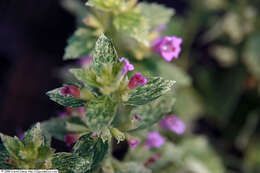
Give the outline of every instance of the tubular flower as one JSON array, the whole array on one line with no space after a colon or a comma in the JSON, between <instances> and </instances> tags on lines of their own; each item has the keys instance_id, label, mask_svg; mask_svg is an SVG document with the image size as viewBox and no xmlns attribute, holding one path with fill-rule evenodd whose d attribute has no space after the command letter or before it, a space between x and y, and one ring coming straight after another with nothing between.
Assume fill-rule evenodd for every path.
<instances>
[{"instance_id":1,"label":"tubular flower","mask_svg":"<svg viewBox=\"0 0 260 173\"><path fill-rule=\"evenodd\" d=\"M140 142L136 139L130 139L129 138L128 143L131 148L136 148L139 143Z\"/></svg>"},{"instance_id":2,"label":"tubular flower","mask_svg":"<svg viewBox=\"0 0 260 173\"><path fill-rule=\"evenodd\" d=\"M92 56L87 56L85 57L81 58L80 57L79 62L82 68L83 67L84 69L88 69L89 65L91 64L93 60Z\"/></svg>"},{"instance_id":3,"label":"tubular flower","mask_svg":"<svg viewBox=\"0 0 260 173\"><path fill-rule=\"evenodd\" d=\"M157 131L151 131L153 132L149 132L147 136L147 138L145 144L148 148L152 148L152 147L156 148L160 148L163 144L164 146L165 140Z\"/></svg>"},{"instance_id":4,"label":"tubular flower","mask_svg":"<svg viewBox=\"0 0 260 173\"><path fill-rule=\"evenodd\" d=\"M177 117L174 115L168 115L168 116L164 118L164 119L159 122L159 126L162 128L166 130L169 130L177 134L178 135L180 135L184 133L186 129L186 125Z\"/></svg>"},{"instance_id":5,"label":"tubular flower","mask_svg":"<svg viewBox=\"0 0 260 173\"><path fill-rule=\"evenodd\" d=\"M79 98L80 96L80 90L76 87L72 85L69 85L65 86L65 87L61 89L61 94L65 95L69 95Z\"/></svg>"},{"instance_id":6,"label":"tubular flower","mask_svg":"<svg viewBox=\"0 0 260 173\"><path fill-rule=\"evenodd\" d=\"M173 60L174 58L176 59L178 58L181 51L181 49L182 39L178 37L174 36L167 36L163 37L159 37L155 39L152 43L152 46L153 50L161 54L164 59L169 62Z\"/></svg>"},{"instance_id":7,"label":"tubular flower","mask_svg":"<svg viewBox=\"0 0 260 173\"><path fill-rule=\"evenodd\" d=\"M134 70L134 66L129 62L130 61L125 58L123 57L119 59L120 62L124 62L125 63L123 69L122 75L124 75L129 71L133 71Z\"/></svg>"},{"instance_id":8,"label":"tubular flower","mask_svg":"<svg viewBox=\"0 0 260 173\"><path fill-rule=\"evenodd\" d=\"M69 148L72 144L74 144L78 139L78 135L76 134L67 134L64 139L64 141Z\"/></svg>"},{"instance_id":9,"label":"tubular flower","mask_svg":"<svg viewBox=\"0 0 260 173\"><path fill-rule=\"evenodd\" d=\"M138 72L140 73L137 73L133 76L131 78L128 84L128 87L131 89L133 89L141 85L145 85L147 82L147 78L143 77L142 78L142 73Z\"/></svg>"}]
</instances>

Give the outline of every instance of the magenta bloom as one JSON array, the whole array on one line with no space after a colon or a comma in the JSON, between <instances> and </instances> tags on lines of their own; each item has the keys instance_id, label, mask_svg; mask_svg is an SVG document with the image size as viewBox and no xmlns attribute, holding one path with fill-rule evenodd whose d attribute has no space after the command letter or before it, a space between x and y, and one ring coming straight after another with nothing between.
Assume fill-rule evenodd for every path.
<instances>
[{"instance_id":1,"label":"magenta bloom","mask_svg":"<svg viewBox=\"0 0 260 173\"><path fill-rule=\"evenodd\" d=\"M145 85L147 82L147 78L143 77L142 78L142 73L138 72L140 73L137 73L131 77L130 82L129 80L128 87L131 89L133 89L141 85Z\"/></svg>"},{"instance_id":2,"label":"magenta bloom","mask_svg":"<svg viewBox=\"0 0 260 173\"><path fill-rule=\"evenodd\" d=\"M130 139L129 138L128 143L131 148L136 148L139 143L140 142L136 139Z\"/></svg>"},{"instance_id":3,"label":"magenta bloom","mask_svg":"<svg viewBox=\"0 0 260 173\"><path fill-rule=\"evenodd\" d=\"M174 115L169 115L163 119L159 122L159 126L164 129L167 130L169 130L177 134L178 135L180 135L184 133L186 129L186 125L177 117Z\"/></svg>"},{"instance_id":4,"label":"magenta bloom","mask_svg":"<svg viewBox=\"0 0 260 173\"><path fill-rule=\"evenodd\" d=\"M83 68L87 69L92 62L93 60L92 56L86 56L79 59L80 66L81 65Z\"/></svg>"},{"instance_id":5,"label":"magenta bloom","mask_svg":"<svg viewBox=\"0 0 260 173\"><path fill-rule=\"evenodd\" d=\"M151 131L153 132L149 132L147 136L147 138L145 144L148 148L152 148L152 147L156 148L160 148L165 142L165 139L156 131Z\"/></svg>"},{"instance_id":6,"label":"magenta bloom","mask_svg":"<svg viewBox=\"0 0 260 173\"><path fill-rule=\"evenodd\" d=\"M65 86L65 87L61 89L61 94L65 95L69 95L68 94L75 97L79 98L80 96L80 90L76 87L72 85L69 85Z\"/></svg>"},{"instance_id":7,"label":"magenta bloom","mask_svg":"<svg viewBox=\"0 0 260 173\"><path fill-rule=\"evenodd\" d=\"M164 59L169 62L173 60L175 57L176 59L178 58L181 51L181 49L182 39L178 37L174 36L167 36L163 37L159 37L153 41L152 46L153 44L153 50L161 54Z\"/></svg>"},{"instance_id":8,"label":"magenta bloom","mask_svg":"<svg viewBox=\"0 0 260 173\"><path fill-rule=\"evenodd\" d=\"M124 75L129 71L133 71L134 70L134 66L131 64L130 63L128 59L127 61L127 59L123 57L119 59L120 62L124 62L125 63L124 66L123 70L122 75Z\"/></svg>"},{"instance_id":9,"label":"magenta bloom","mask_svg":"<svg viewBox=\"0 0 260 173\"><path fill-rule=\"evenodd\" d=\"M78 135L76 134L67 134L64 139L64 141L69 148L72 144L74 144L78 139Z\"/></svg>"}]
</instances>

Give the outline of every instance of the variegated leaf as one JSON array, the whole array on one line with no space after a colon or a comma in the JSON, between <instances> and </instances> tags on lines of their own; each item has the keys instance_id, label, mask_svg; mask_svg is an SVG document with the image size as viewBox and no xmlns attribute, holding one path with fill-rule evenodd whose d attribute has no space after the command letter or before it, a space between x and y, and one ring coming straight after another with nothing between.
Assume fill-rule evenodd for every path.
<instances>
[{"instance_id":1,"label":"variegated leaf","mask_svg":"<svg viewBox=\"0 0 260 173\"><path fill-rule=\"evenodd\" d=\"M53 90L46 93L50 98L52 100L63 106L68 107L72 107L74 108L84 106L87 101L85 100L80 99L72 96L68 94L66 95L61 94L61 90L62 88L63 87L59 88Z\"/></svg>"},{"instance_id":2,"label":"variegated leaf","mask_svg":"<svg viewBox=\"0 0 260 173\"><path fill-rule=\"evenodd\" d=\"M132 129L132 130L143 129L149 127L158 122L162 118L168 114L171 113L175 100L171 95L169 96L163 96L145 105L142 105L135 108L131 111L131 115L132 117L135 115L139 115L141 118L139 125L136 129Z\"/></svg>"},{"instance_id":3,"label":"variegated leaf","mask_svg":"<svg viewBox=\"0 0 260 173\"><path fill-rule=\"evenodd\" d=\"M116 16L113 22L114 25L118 31L130 36L139 42L140 42L148 46L149 44L148 35L150 27L149 28L148 20L143 16L139 13L134 11L129 11Z\"/></svg>"},{"instance_id":4,"label":"variegated leaf","mask_svg":"<svg viewBox=\"0 0 260 173\"><path fill-rule=\"evenodd\" d=\"M87 106L86 108L86 112L87 122L88 126L92 131L99 132L106 128L110 125L114 118L116 111L116 105L113 101L108 98L105 98L105 99L97 101L90 101Z\"/></svg>"},{"instance_id":5,"label":"variegated leaf","mask_svg":"<svg viewBox=\"0 0 260 173\"><path fill-rule=\"evenodd\" d=\"M173 86L175 83L175 81L170 80L166 80L160 77L154 77L148 79L148 83L144 85L137 87L134 91L130 92L130 99L126 102L123 104L136 105L141 105L146 104L156 99L170 91Z\"/></svg>"}]
</instances>

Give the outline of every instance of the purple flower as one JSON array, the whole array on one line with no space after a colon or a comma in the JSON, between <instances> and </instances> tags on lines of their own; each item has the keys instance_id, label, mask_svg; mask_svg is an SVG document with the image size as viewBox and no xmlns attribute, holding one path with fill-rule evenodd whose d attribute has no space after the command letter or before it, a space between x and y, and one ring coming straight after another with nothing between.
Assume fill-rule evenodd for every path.
<instances>
[{"instance_id":1,"label":"purple flower","mask_svg":"<svg viewBox=\"0 0 260 173\"><path fill-rule=\"evenodd\" d=\"M182 39L178 37L174 36L167 36L163 37L159 37L155 39L152 43L153 50L161 54L164 59L169 62L173 60L172 59L176 58L176 59L178 58L181 51L181 49Z\"/></svg>"},{"instance_id":2,"label":"purple flower","mask_svg":"<svg viewBox=\"0 0 260 173\"><path fill-rule=\"evenodd\" d=\"M131 148L136 148L139 143L140 142L136 139L130 139L129 138L128 143Z\"/></svg>"},{"instance_id":3,"label":"purple flower","mask_svg":"<svg viewBox=\"0 0 260 173\"><path fill-rule=\"evenodd\" d=\"M131 89L133 89L141 85L145 85L147 82L147 78L143 77L142 78L142 73L138 72L140 73L137 73L131 77L130 82L129 80L128 87Z\"/></svg>"},{"instance_id":4,"label":"purple flower","mask_svg":"<svg viewBox=\"0 0 260 173\"><path fill-rule=\"evenodd\" d=\"M69 147L78 140L78 135L76 134L67 134L64 139L64 141L68 147Z\"/></svg>"},{"instance_id":5,"label":"purple flower","mask_svg":"<svg viewBox=\"0 0 260 173\"><path fill-rule=\"evenodd\" d=\"M59 116L57 117L64 118L67 116L67 112L63 111L65 112L61 112L57 115Z\"/></svg>"},{"instance_id":6,"label":"purple flower","mask_svg":"<svg viewBox=\"0 0 260 173\"><path fill-rule=\"evenodd\" d=\"M20 128L17 133L17 137L22 141L24 137L24 133L25 134Z\"/></svg>"},{"instance_id":7,"label":"purple flower","mask_svg":"<svg viewBox=\"0 0 260 173\"><path fill-rule=\"evenodd\" d=\"M151 131L153 132L149 132L147 136L147 138L145 144L148 148L153 148L151 147L159 148L165 143L165 139L156 131Z\"/></svg>"},{"instance_id":8,"label":"purple flower","mask_svg":"<svg viewBox=\"0 0 260 173\"><path fill-rule=\"evenodd\" d=\"M81 65L83 68L87 69L92 62L93 60L92 56L86 56L79 59L80 66Z\"/></svg>"},{"instance_id":9,"label":"purple flower","mask_svg":"<svg viewBox=\"0 0 260 173\"><path fill-rule=\"evenodd\" d=\"M134 114L134 118L138 121L142 121L140 120L142 119L140 115L136 114L135 116Z\"/></svg>"},{"instance_id":10,"label":"purple flower","mask_svg":"<svg viewBox=\"0 0 260 173\"><path fill-rule=\"evenodd\" d=\"M128 59L127 61L127 59L123 57L119 59L120 62L124 62L125 63L123 69L122 75L124 75L129 71L133 71L134 70L134 66L131 64L130 63Z\"/></svg>"},{"instance_id":11,"label":"purple flower","mask_svg":"<svg viewBox=\"0 0 260 173\"><path fill-rule=\"evenodd\" d=\"M164 119L159 122L159 126L164 129L167 130L169 130L177 134L178 135L180 135L184 133L186 129L186 125L177 117L174 115L168 115L168 116L164 118Z\"/></svg>"},{"instance_id":12,"label":"purple flower","mask_svg":"<svg viewBox=\"0 0 260 173\"><path fill-rule=\"evenodd\" d=\"M76 87L72 85L68 85L64 87L61 89L61 94L65 95L69 95L68 94L75 97L79 98L80 96L80 90Z\"/></svg>"}]
</instances>

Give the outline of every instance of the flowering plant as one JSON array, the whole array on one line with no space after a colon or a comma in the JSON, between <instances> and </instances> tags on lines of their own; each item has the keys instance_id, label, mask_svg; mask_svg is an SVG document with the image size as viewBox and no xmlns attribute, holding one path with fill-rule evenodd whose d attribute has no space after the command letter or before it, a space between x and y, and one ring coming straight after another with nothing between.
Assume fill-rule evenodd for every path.
<instances>
[{"instance_id":1,"label":"flowering plant","mask_svg":"<svg viewBox=\"0 0 260 173\"><path fill-rule=\"evenodd\" d=\"M69 71L74 77L62 87L46 92L50 99L65 107L67 111L59 117L37 124L25 133L24 137L20 139L1 134L2 141L0 159L0 167L7 169L21 168L34 169L57 169L63 173L73 172L78 173L96 173L100 172L109 173L148 173L152 171L169 172L173 169L182 171L191 171L191 169L182 169L179 160L184 160L190 163L192 169L197 162L188 157L186 153L192 153L199 154L187 147L191 144L196 144L196 149L207 148L206 141L202 138L192 138L182 143L183 148L173 145L171 137L177 139L186 131L186 124L174 114L173 107L180 88L190 86L191 81L187 74L175 65L168 63L179 57L181 51L182 39L177 36L163 36L163 30L167 29L167 24L174 13L173 10L157 4L139 3L135 0L89 0L87 4L90 8L84 8L78 3L70 1L64 1L65 6L77 14L79 27L69 39L65 52L64 59L79 59L83 68L74 68ZM112 154L116 147L126 141L130 148L124 158L123 163L114 158ZM71 152L55 152L51 145L51 138L63 140L68 147L72 147ZM209 155L215 155L210 149ZM176 92L172 92L175 85ZM216 158L216 163L220 162Z\"/></svg>"}]
</instances>

